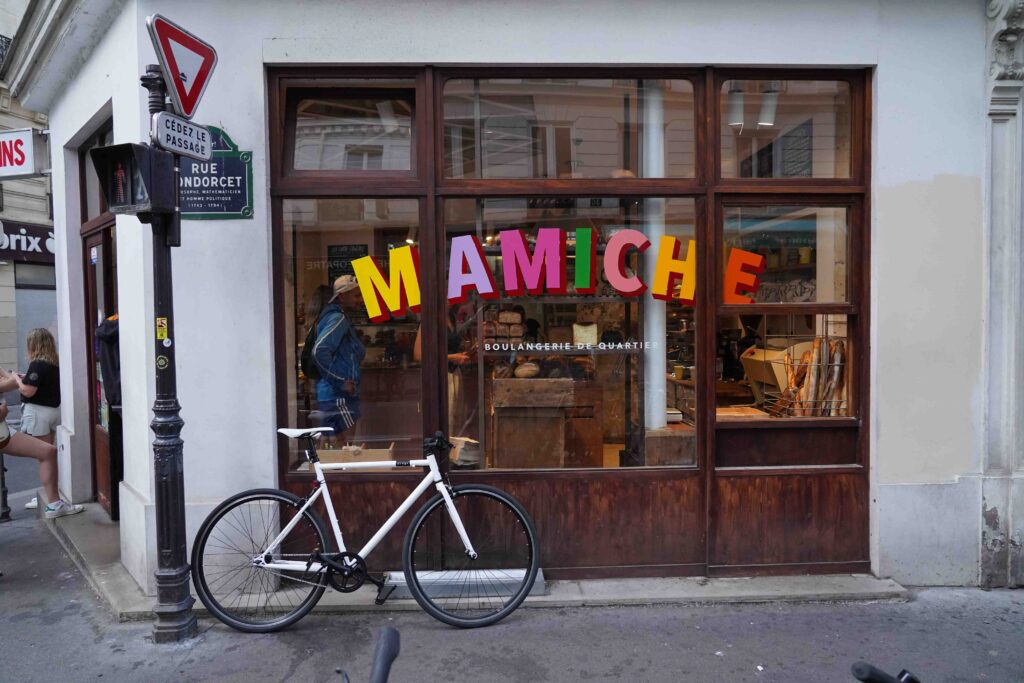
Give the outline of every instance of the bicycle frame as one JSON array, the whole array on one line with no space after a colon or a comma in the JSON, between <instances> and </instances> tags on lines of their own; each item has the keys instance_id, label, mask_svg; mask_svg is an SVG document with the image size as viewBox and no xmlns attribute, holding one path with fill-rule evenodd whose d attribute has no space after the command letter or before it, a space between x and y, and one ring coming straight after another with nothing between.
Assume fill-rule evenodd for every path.
<instances>
[{"instance_id":1,"label":"bicycle frame","mask_svg":"<svg viewBox=\"0 0 1024 683\"><path fill-rule=\"evenodd\" d=\"M288 560L265 561L277 548L302 517L303 513L322 495L339 552L347 552L335 509L332 503L324 472L329 471L353 471L386 468L413 467L428 468L421 482L357 554L362 558L366 559L422 494L433 485L443 498L450 517L469 556L476 560L477 554L470 540L437 464L435 454L429 453L425 459L406 461L385 461L354 463L320 463L315 454L310 459L318 484L317 490L307 499L299 511L266 548L253 558L253 564L263 568L282 571L319 572L326 568L324 563Z\"/></svg>"}]
</instances>

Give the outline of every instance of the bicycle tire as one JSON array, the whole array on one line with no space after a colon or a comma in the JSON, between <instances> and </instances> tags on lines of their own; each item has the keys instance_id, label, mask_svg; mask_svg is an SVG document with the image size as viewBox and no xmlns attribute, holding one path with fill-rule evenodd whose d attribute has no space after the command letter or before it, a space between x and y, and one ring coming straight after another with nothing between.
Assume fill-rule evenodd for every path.
<instances>
[{"instance_id":1,"label":"bicycle tire","mask_svg":"<svg viewBox=\"0 0 1024 683\"><path fill-rule=\"evenodd\" d=\"M290 626L307 614L317 604L327 585L327 574L323 571L296 576L254 567L245 561L266 548L280 524L280 511L288 510L298 511L304 502L297 495L277 489L253 489L235 495L223 502L209 514L197 533L192 550L192 576L197 594L210 613L227 625L242 632L255 633L273 632ZM303 559L318 551L331 553L330 539L325 524L310 507L303 514L303 518L282 542L279 552ZM247 572L239 585L238 597L233 606L227 597L235 592L220 595L241 572ZM254 593L250 588L265 588L269 590L264 608L260 608L260 597L252 604ZM286 605L287 594L292 589L308 593L295 604ZM241 515L238 510L250 503L256 503L259 514L255 516L250 507ZM295 553L285 553L285 549L302 550ZM225 569L224 561L233 563ZM280 589L286 580L288 588ZM247 595L244 607L240 602ZM237 569L234 577L229 573Z\"/></svg>"},{"instance_id":2,"label":"bicycle tire","mask_svg":"<svg viewBox=\"0 0 1024 683\"><path fill-rule=\"evenodd\" d=\"M473 628L491 625L505 618L521 605L532 588L539 569L539 550L533 522L517 500L501 490L483 484L466 484L452 487L453 499L479 557L474 561L466 555L440 492L431 498L416 514L407 532L403 550L403 564L407 585L414 598L426 612L443 623L462 628ZM515 524L500 540L494 528L481 534L478 527L495 526L484 521L487 515L470 516L463 513L482 507L481 501L495 502L506 508ZM475 599L479 613L476 617L456 612L463 599L467 603L466 611L472 611ZM510 559L511 551L521 544L522 557ZM417 550L417 542L434 543L428 549ZM422 579L432 582L434 595ZM492 519L499 513L490 505ZM473 568L450 568L473 564ZM496 582L493 577L499 573L503 574ZM496 548L488 547L492 538ZM459 596L449 594L461 590ZM497 566L512 563L512 567ZM433 533L428 527L433 524Z\"/></svg>"}]
</instances>

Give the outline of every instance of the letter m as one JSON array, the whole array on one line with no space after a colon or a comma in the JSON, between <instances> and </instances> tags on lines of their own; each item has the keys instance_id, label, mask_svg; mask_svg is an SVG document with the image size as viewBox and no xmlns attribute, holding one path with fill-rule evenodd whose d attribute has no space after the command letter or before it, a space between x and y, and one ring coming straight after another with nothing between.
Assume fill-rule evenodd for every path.
<instances>
[{"instance_id":1,"label":"letter m","mask_svg":"<svg viewBox=\"0 0 1024 683\"><path fill-rule=\"evenodd\" d=\"M352 266L361 291L369 318L374 323L384 322L396 315L402 316L409 312L420 312L421 296L419 281L419 259L418 250L414 247L406 245L389 251L390 261L389 278L385 278L373 257L367 256L354 260Z\"/></svg>"}]
</instances>

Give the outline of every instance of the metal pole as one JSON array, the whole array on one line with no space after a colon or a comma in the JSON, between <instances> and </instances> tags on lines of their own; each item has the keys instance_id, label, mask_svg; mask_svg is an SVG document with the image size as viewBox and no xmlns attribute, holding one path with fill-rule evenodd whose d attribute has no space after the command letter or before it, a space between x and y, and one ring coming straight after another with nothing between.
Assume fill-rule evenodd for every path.
<instances>
[{"instance_id":1,"label":"metal pole","mask_svg":"<svg viewBox=\"0 0 1024 683\"><path fill-rule=\"evenodd\" d=\"M197 636L197 622L192 610L194 601L190 593L190 570L187 557L183 476L183 443L180 437L183 425L176 390L176 374L174 342L171 247L180 233L180 215L176 208L174 215L152 214L155 333L158 329L155 352L156 372L156 396L151 427L155 435L154 446L155 509L157 532L158 567L155 573L158 601L154 611L156 618L153 630L154 642L176 642ZM149 64L141 83L149 92L149 115L164 111L165 85L158 66ZM175 155L175 193L177 197L179 157Z\"/></svg>"},{"instance_id":2,"label":"metal pole","mask_svg":"<svg viewBox=\"0 0 1024 683\"><path fill-rule=\"evenodd\" d=\"M6 471L3 453L0 453L0 523L11 521L11 510L8 504L8 489L6 483L5 473Z\"/></svg>"}]
</instances>

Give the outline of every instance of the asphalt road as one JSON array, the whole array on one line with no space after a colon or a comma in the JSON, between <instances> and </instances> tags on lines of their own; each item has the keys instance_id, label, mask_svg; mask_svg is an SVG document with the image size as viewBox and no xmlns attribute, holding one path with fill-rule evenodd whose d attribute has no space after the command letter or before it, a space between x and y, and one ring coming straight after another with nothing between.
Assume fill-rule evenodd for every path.
<instances>
[{"instance_id":1,"label":"asphalt road","mask_svg":"<svg viewBox=\"0 0 1024 683\"><path fill-rule=\"evenodd\" d=\"M674 681L851 681L849 665L862 658L894 671L906 666L924 681L1024 681L1024 591L983 591L971 589L934 589L918 591L910 603L681 606L521 610L497 626L468 632L449 628L420 613L377 612L345 616L308 617L285 633L255 636L238 633L211 621L201 621L201 636L186 644L160 646L150 642L148 623L115 623L51 535L19 505L12 523L0 525L0 661L0 681L343 681L336 669L345 668L354 682L367 680L376 628L389 623L401 630L402 652L392 671L392 681L572 681L585 680Z\"/></svg>"}]
</instances>

